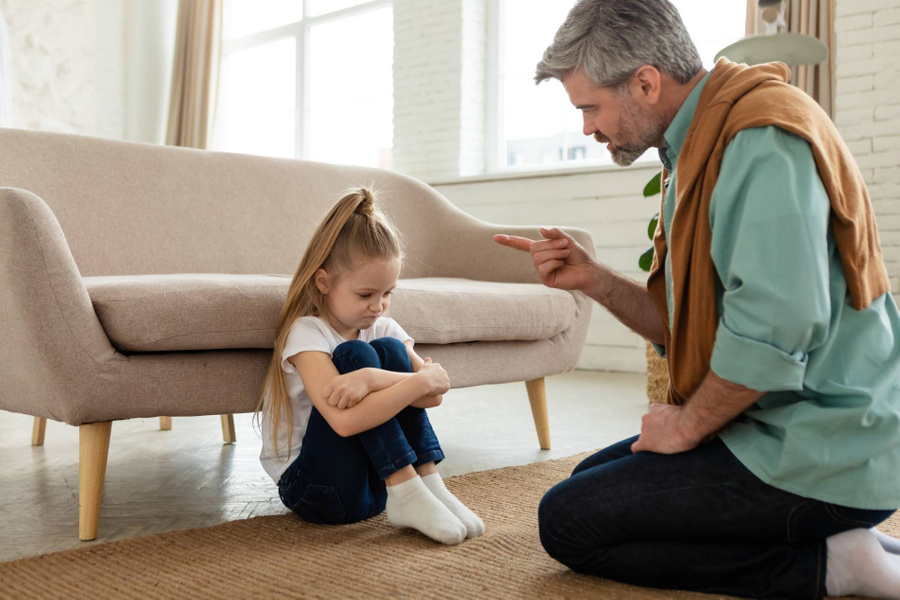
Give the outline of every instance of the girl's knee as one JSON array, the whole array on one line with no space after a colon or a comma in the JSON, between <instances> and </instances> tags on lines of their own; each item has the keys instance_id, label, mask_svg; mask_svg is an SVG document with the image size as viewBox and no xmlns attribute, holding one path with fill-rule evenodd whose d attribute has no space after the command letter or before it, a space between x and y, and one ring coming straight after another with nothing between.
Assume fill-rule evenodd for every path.
<instances>
[{"instance_id":1,"label":"girl's knee","mask_svg":"<svg viewBox=\"0 0 900 600\"><path fill-rule=\"evenodd\" d=\"M382 368L393 371L408 372L412 371L412 368L407 348L399 339L388 337L384 337L372 341L370 345L376 352L382 364Z\"/></svg>"},{"instance_id":2,"label":"girl's knee","mask_svg":"<svg viewBox=\"0 0 900 600\"><path fill-rule=\"evenodd\" d=\"M359 340L351 340L342 343L336 347L332 354L332 360L337 367L339 372L343 373L364 368L381 368L381 361L374 347L367 343Z\"/></svg>"}]
</instances>

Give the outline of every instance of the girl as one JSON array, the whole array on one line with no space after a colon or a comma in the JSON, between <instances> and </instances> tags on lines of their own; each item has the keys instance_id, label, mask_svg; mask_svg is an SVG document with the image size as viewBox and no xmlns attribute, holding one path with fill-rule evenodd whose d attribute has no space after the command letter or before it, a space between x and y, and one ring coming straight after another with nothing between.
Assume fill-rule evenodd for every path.
<instances>
[{"instance_id":1,"label":"girl","mask_svg":"<svg viewBox=\"0 0 900 600\"><path fill-rule=\"evenodd\" d=\"M434 465L445 458L424 409L439 405L450 384L444 368L415 354L413 341L393 319L384 316L400 272L402 255L397 234L375 207L372 192L361 187L345 195L318 226L293 278L278 324L274 353L260 397L263 436L262 465L278 485L281 501L301 518L314 523L352 523L386 511L388 520L396 527L411 527L446 545L483 534L483 521L448 491Z\"/></svg>"}]
</instances>

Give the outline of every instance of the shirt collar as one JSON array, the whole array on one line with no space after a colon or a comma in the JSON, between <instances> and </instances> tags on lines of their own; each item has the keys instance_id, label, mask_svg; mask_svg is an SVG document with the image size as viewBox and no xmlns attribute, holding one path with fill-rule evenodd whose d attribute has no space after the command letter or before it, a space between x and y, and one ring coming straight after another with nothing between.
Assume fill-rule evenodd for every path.
<instances>
[{"instance_id":1,"label":"shirt collar","mask_svg":"<svg viewBox=\"0 0 900 600\"><path fill-rule=\"evenodd\" d=\"M695 113L701 93L710 76L711 72L706 74L690 93L675 116L664 134L664 144L658 151L661 160L667 171L672 172L678 161L678 156L683 145Z\"/></svg>"}]
</instances>

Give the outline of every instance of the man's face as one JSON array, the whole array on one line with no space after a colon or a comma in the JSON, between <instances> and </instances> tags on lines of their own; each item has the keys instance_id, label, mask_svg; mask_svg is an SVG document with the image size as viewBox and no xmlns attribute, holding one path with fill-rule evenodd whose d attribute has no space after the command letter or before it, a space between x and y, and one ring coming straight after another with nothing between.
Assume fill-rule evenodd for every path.
<instances>
[{"instance_id":1,"label":"man's face","mask_svg":"<svg viewBox=\"0 0 900 600\"><path fill-rule=\"evenodd\" d=\"M621 166L629 166L649 148L660 143L665 129L665 120L656 115L633 97L635 85L627 84L622 89L615 89L599 86L587 77L583 70L579 69L563 79L562 83L573 105L583 113L583 133L594 137L598 142L606 144L615 163Z\"/></svg>"}]
</instances>

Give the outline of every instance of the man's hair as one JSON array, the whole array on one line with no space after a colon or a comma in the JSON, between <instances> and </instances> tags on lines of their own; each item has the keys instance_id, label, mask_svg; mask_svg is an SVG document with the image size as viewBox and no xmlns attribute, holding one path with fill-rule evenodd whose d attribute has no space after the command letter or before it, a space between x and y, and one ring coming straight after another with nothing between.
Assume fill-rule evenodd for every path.
<instances>
[{"instance_id":1,"label":"man's hair","mask_svg":"<svg viewBox=\"0 0 900 600\"><path fill-rule=\"evenodd\" d=\"M703 66L700 56L684 25L676 8L669 0L580 0L571 10L536 68L535 83L553 78L561 80L581 67L589 79L604 87L618 87L628 82L637 69L644 65L652 65L660 71L667 73L683 84L691 80Z\"/></svg>"}]
</instances>

